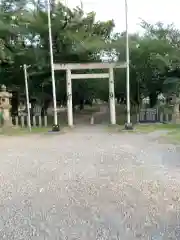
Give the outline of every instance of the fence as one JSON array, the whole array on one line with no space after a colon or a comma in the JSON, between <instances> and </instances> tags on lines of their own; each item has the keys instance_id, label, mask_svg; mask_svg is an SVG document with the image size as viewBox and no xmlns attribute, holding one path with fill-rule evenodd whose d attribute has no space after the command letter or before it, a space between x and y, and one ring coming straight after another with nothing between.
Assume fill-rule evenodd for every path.
<instances>
[{"instance_id":1,"label":"fence","mask_svg":"<svg viewBox=\"0 0 180 240\"><path fill-rule=\"evenodd\" d=\"M160 113L158 109L147 108L149 109L141 109L137 115L137 118L136 122L139 123L158 123L171 122L172 120L172 114L165 113L161 112ZM31 116L31 123L32 127L46 127L53 124L53 116L44 116L38 115L40 116L34 115L36 116ZM12 117L12 122L14 126L19 126L23 128L28 126L28 118L26 114ZM65 114L64 118L64 122L65 122L66 116ZM0 125L2 125L2 123L4 122L0 121ZM92 124L92 120L91 118L90 124ZM58 121L62 122L62 118L61 121L60 120Z\"/></svg>"},{"instance_id":2,"label":"fence","mask_svg":"<svg viewBox=\"0 0 180 240\"><path fill-rule=\"evenodd\" d=\"M155 108L149 108L147 109L141 109L139 113L138 115L137 113L137 122L142 123L156 123L171 122L172 120L172 114L165 113L157 111L159 110Z\"/></svg>"},{"instance_id":3,"label":"fence","mask_svg":"<svg viewBox=\"0 0 180 240\"><path fill-rule=\"evenodd\" d=\"M48 125L48 121L47 116L33 116L31 119L31 123L32 127L47 127ZM24 115L25 116L21 115L23 116L18 116L12 117L12 122L14 126L16 126L27 127L28 123L28 117Z\"/></svg>"}]
</instances>

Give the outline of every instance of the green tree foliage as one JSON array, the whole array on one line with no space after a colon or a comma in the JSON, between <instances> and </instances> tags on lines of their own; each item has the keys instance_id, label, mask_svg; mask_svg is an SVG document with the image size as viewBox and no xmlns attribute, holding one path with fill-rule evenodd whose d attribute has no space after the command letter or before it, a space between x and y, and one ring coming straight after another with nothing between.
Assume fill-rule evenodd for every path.
<instances>
[{"instance_id":1,"label":"green tree foliage","mask_svg":"<svg viewBox=\"0 0 180 240\"><path fill-rule=\"evenodd\" d=\"M1 0L0 7L0 84L6 84L9 88L14 89L16 85L23 93L24 89L24 81L22 65L25 64L32 66L28 69L30 94L42 99L45 96L52 97L50 65L48 29L47 7L43 1L17 0ZM107 61L125 61L125 33L114 33L114 22L111 20L105 22L95 21L95 12L85 14L81 8L70 9L61 3L57 5L53 2L51 8L52 30L54 61L59 63L78 62L94 62L101 61L104 55ZM151 106L156 105L157 94L165 90L164 81L168 78L172 79L178 77L180 57L180 31L172 25L165 26L161 23L152 25L142 21L141 26L143 30L144 34L140 35L136 33L129 35L130 51L130 72L131 98L133 102L138 103L141 95L150 97L151 102ZM73 83L73 90L76 101L96 96L108 101L108 82L104 80L91 80L87 81L85 80L75 80ZM115 70L115 87L116 97L119 99L126 94L126 77L125 70ZM62 101L66 99L66 93L65 72L56 72L57 99Z\"/></svg>"},{"instance_id":2,"label":"green tree foliage","mask_svg":"<svg viewBox=\"0 0 180 240\"><path fill-rule=\"evenodd\" d=\"M129 36L130 42L130 65L132 97L137 102L137 95L140 94L150 97L150 103L153 107L156 103L157 95L164 90L164 84L163 84L169 73L173 74L175 69L179 68L180 58L179 44L180 38L180 32L171 25L165 26L161 23L157 23L156 25L147 24L149 23L142 21L141 26L143 30L144 34L142 36L135 34ZM125 43L124 34L122 34L118 37L119 45L117 43L117 54L119 59L125 59L124 48L125 50ZM121 84L117 84L122 92L122 86L125 93L125 85L119 76L119 81L121 81ZM120 92L120 89L116 89L117 92Z\"/></svg>"},{"instance_id":3,"label":"green tree foliage","mask_svg":"<svg viewBox=\"0 0 180 240\"><path fill-rule=\"evenodd\" d=\"M34 3L22 0L16 1L15 0L7 1L2 0L0 7L0 47L0 66L1 82L11 88L16 85L20 87L24 88L24 81L22 67L23 64L31 65L28 71L30 78L29 76L30 93L39 96L42 90L51 95L51 85L50 81L51 77L50 70L49 42L48 33L48 22L46 6L40 2ZM95 22L95 13L93 12L86 14L78 7L72 10L60 3L57 5L53 5L51 18L52 20L52 31L53 45L54 61L59 63L74 62L85 62L100 61L101 52L110 46L110 36L114 26L114 21L100 22ZM57 82L57 95L60 100L64 99L66 94L65 87L65 73L57 72L56 76ZM84 81L78 82L76 81L75 89L79 89L84 88L88 84ZM87 89L91 89L90 85Z\"/></svg>"}]
</instances>

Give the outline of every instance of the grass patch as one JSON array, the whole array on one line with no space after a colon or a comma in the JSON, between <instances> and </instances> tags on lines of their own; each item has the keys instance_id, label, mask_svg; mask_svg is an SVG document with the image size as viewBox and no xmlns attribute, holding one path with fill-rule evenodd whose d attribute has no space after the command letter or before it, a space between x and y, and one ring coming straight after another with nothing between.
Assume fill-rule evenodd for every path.
<instances>
[{"instance_id":1,"label":"grass patch","mask_svg":"<svg viewBox=\"0 0 180 240\"><path fill-rule=\"evenodd\" d=\"M157 131L166 131L168 132L164 134L166 135L161 134L163 135L162 138L165 139L174 144L180 144L180 124L152 124L148 125L144 124L145 125L141 124L143 125L136 125L135 130L137 132L145 133L149 133Z\"/></svg>"},{"instance_id":2,"label":"grass patch","mask_svg":"<svg viewBox=\"0 0 180 240\"><path fill-rule=\"evenodd\" d=\"M167 134L166 132L164 137L162 133L162 135L163 139L165 137L173 143L180 143L180 124L136 124L138 125L134 125L134 129L132 130L124 130L124 125L108 125L107 127L107 131L111 132L128 133L144 133L146 134L157 131L167 131Z\"/></svg>"},{"instance_id":3,"label":"grass patch","mask_svg":"<svg viewBox=\"0 0 180 240\"><path fill-rule=\"evenodd\" d=\"M0 135L3 136L17 136L26 135L41 134L45 134L51 131L52 129L52 127L32 127L31 132L30 132L28 128L22 128L18 127L20 128L13 128L5 129L1 128L0 131ZM64 125L62 126L60 126L60 133L64 133L67 132L70 128Z\"/></svg>"},{"instance_id":4,"label":"grass patch","mask_svg":"<svg viewBox=\"0 0 180 240\"><path fill-rule=\"evenodd\" d=\"M0 135L12 136L16 136L30 134L34 134L45 133L49 131L50 130L52 129L49 127L38 127L36 128L32 128L31 131L31 133L28 128L15 128L3 129L3 127L0 131Z\"/></svg>"},{"instance_id":5,"label":"grass patch","mask_svg":"<svg viewBox=\"0 0 180 240\"><path fill-rule=\"evenodd\" d=\"M139 124L135 126L135 130L141 132L149 133L154 131L161 130L173 131L179 130L180 132L180 125L178 124Z\"/></svg>"},{"instance_id":6,"label":"grass patch","mask_svg":"<svg viewBox=\"0 0 180 240\"><path fill-rule=\"evenodd\" d=\"M167 138L173 143L175 143L180 144L180 129L175 129L177 130L172 131L167 134Z\"/></svg>"}]
</instances>

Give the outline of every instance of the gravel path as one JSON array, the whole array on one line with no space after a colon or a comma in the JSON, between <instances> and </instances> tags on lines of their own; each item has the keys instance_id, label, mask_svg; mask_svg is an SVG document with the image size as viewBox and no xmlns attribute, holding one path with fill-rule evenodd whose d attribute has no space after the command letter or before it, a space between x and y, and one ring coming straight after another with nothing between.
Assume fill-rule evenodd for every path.
<instances>
[{"instance_id":1,"label":"gravel path","mask_svg":"<svg viewBox=\"0 0 180 240\"><path fill-rule=\"evenodd\" d=\"M125 133L120 134L107 132L105 129L97 127L83 127L63 135L41 135L14 137L1 137L0 187L0 239L15 240L37 239L42 240L73 240L77 239L86 240L133 240L140 239L153 240L180 239L180 155L177 149L172 145L159 144L153 136Z\"/></svg>"}]
</instances>

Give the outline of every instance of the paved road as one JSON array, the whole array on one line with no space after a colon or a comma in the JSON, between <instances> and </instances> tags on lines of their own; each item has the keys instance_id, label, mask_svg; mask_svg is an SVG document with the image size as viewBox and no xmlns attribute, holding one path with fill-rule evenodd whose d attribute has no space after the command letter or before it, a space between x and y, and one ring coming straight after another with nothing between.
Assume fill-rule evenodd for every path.
<instances>
[{"instance_id":1,"label":"paved road","mask_svg":"<svg viewBox=\"0 0 180 240\"><path fill-rule=\"evenodd\" d=\"M153 240L180 239L180 155L175 147L170 145L160 144L156 141L156 137L138 134L110 133L102 128L92 127L84 127L62 135L47 135L23 137L0 138L1 145L0 177L0 239L15 240L37 239L42 240L73 240L77 239L88 240L132 240L140 239Z\"/></svg>"}]
</instances>

